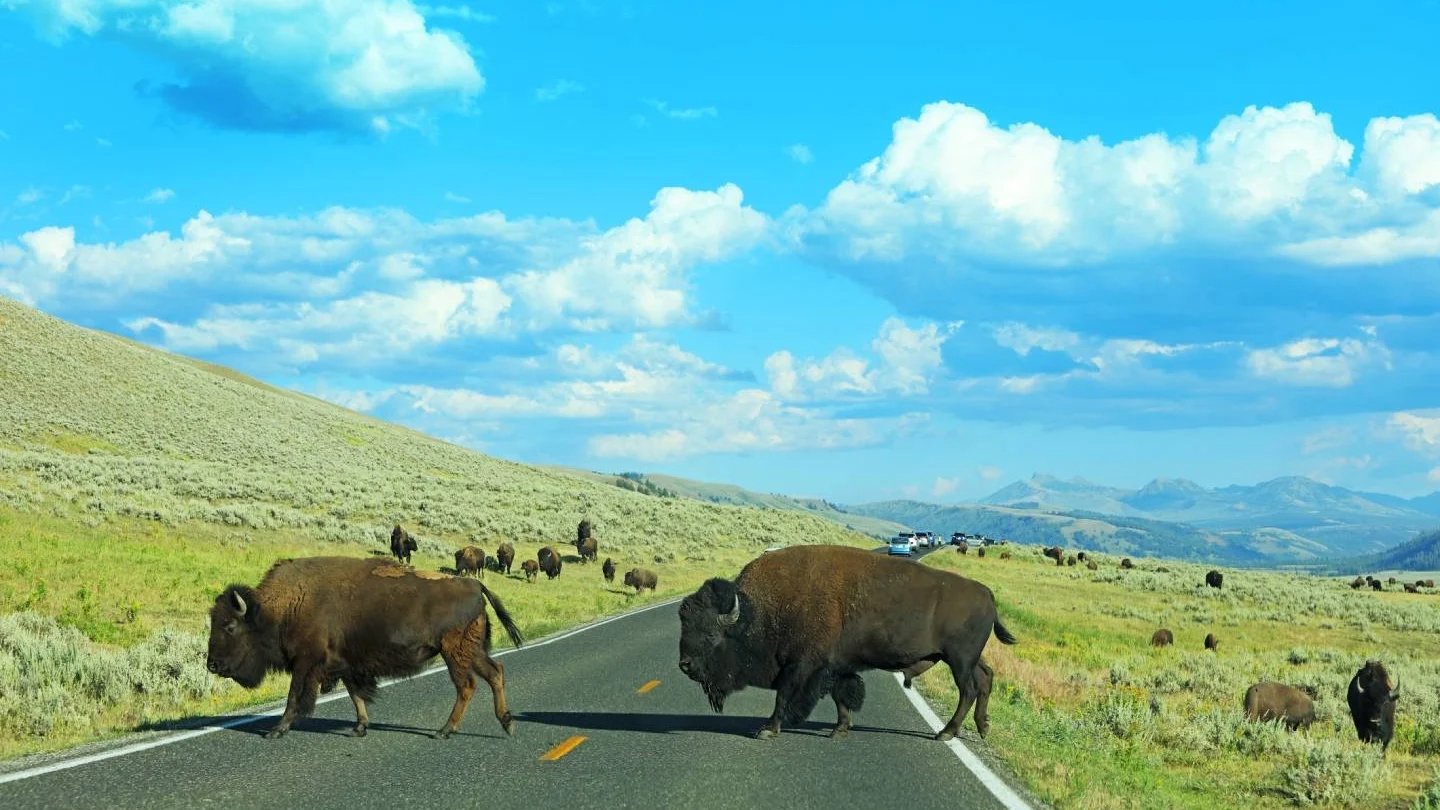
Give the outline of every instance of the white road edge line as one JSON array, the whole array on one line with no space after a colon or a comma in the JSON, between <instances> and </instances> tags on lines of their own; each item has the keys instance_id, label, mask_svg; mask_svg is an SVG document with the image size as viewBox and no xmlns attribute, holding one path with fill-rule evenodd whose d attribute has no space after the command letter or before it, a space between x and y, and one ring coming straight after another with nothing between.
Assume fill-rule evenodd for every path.
<instances>
[{"instance_id":1,"label":"white road edge line","mask_svg":"<svg viewBox=\"0 0 1440 810\"><path fill-rule=\"evenodd\" d=\"M945 744L995 798L1008 810L1033 810L1004 780L999 777L975 754L958 739L951 739ZM914 689L907 689L903 686L904 676L899 673L892 673L910 702L930 727L938 733L945 725L929 704Z\"/></svg>"},{"instance_id":2,"label":"white road edge line","mask_svg":"<svg viewBox=\"0 0 1440 810\"><path fill-rule=\"evenodd\" d=\"M269 710L237 716L222 723L212 724L155 739L130 744L107 750L0 775L0 784L19 781L180 742L219 731L255 723L265 718L281 715L284 707L283 703ZM491 654L496 658L548 645L596 628L655 609L675 604L681 599L677 597L604 619L528 643L523 648L509 648ZM379 688L428 676L446 670L442 664L407 678L387 680L380 684ZM317 705L348 697L348 693L343 690L318 698Z\"/></svg>"}]
</instances>

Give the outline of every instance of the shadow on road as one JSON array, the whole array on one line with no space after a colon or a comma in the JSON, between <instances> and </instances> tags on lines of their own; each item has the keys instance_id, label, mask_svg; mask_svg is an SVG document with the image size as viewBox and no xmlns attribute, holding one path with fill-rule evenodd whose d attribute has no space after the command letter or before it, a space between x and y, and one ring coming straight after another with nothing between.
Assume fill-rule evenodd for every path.
<instances>
[{"instance_id":1,"label":"shadow on road","mask_svg":"<svg viewBox=\"0 0 1440 810\"><path fill-rule=\"evenodd\" d=\"M745 716L575 712L528 712L515 715L518 722L596 731L619 731L664 734L695 732L746 737L752 737L766 718ZM814 736L829 736L833 724L811 721L807 721L798 726L785 727L784 733ZM911 731L855 725L851 732L867 732L910 736L930 740L932 735Z\"/></svg>"},{"instance_id":2,"label":"shadow on road","mask_svg":"<svg viewBox=\"0 0 1440 810\"><path fill-rule=\"evenodd\" d=\"M140 727L138 731L184 731L242 721L238 724L222 730L253 736L263 736L277 721L276 716L260 715L244 718L233 715L195 717L150 723ZM349 736L354 724L353 720L311 717L297 720L288 734L317 734L339 736ZM368 725L369 734L394 732L427 737L433 737L435 729L373 722ZM477 733L457 730L453 736L462 737L500 739L505 736L500 733Z\"/></svg>"}]
</instances>

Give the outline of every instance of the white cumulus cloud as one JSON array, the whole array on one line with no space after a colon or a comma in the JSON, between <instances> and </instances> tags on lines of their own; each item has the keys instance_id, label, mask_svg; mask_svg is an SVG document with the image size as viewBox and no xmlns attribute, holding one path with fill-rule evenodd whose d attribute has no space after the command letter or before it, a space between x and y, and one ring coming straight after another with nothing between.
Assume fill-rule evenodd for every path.
<instances>
[{"instance_id":1,"label":"white cumulus cloud","mask_svg":"<svg viewBox=\"0 0 1440 810\"><path fill-rule=\"evenodd\" d=\"M1360 373L1373 367L1390 368L1390 353L1383 343L1373 339L1361 340L1353 338L1307 338L1288 343L1278 347L1253 350L1246 354L1246 363L1249 370L1255 376L1297 386L1343 388L1352 385Z\"/></svg>"},{"instance_id":2,"label":"white cumulus cloud","mask_svg":"<svg viewBox=\"0 0 1440 810\"><path fill-rule=\"evenodd\" d=\"M158 87L158 94L174 107L222 126L261 129L336 129L385 131L396 124L413 123L435 110L463 109L485 84L465 41L456 33L428 26L425 17L410 0L301 0L279 3L268 0L0 0L4 5L29 15L45 36L58 43L72 36L102 37L127 42L172 61L182 81Z\"/></svg>"}]
</instances>

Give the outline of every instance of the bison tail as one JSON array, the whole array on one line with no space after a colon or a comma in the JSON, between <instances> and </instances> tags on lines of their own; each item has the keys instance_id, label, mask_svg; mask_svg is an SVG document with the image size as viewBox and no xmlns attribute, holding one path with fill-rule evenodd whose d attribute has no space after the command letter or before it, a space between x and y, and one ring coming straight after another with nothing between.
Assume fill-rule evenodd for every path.
<instances>
[{"instance_id":1,"label":"bison tail","mask_svg":"<svg viewBox=\"0 0 1440 810\"><path fill-rule=\"evenodd\" d=\"M496 616L517 648L523 646L524 640L520 630L495 594L481 583L481 591L489 601L495 612Z\"/></svg>"},{"instance_id":2,"label":"bison tail","mask_svg":"<svg viewBox=\"0 0 1440 810\"><path fill-rule=\"evenodd\" d=\"M1018 640L1001 622L997 616L994 625L994 635L1003 643L1009 645L1016 644Z\"/></svg>"}]
</instances>

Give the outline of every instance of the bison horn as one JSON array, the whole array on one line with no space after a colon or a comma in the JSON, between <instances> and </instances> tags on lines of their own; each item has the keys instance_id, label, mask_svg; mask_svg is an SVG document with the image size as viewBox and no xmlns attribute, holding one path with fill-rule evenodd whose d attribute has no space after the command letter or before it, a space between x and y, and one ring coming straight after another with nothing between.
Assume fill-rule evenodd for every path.
<instances>
[{"instance_id":1,"label":"bison horn","mask_svg":"<svg viewBox=\"0 0 1440 810\"><path fill-rule=\"evenodd\" d=\"M1390 700L1397 700L1400 692L1400 685L1398 676L1397 674L1394 688L1390 691Z\"/></svg>"},{"instance_id":2,"label":"bison horn","mask_svg":"<svg viewBox=\"0 0 1440 810\"><path fill-rule=\"evenodd\" d=\"M232 591L232 601L237 612L242 615L247 614L247 603L238 591Z\"/></svg>"},{"instance_id":3,"label":"bison horn","mask_svg":"<svg viewBox=\"0 0 1440 810\"><path fill-rule=\"evenodd\" d=\"M737 591L734 598L734 604L731 610L721 616L721 623L724 625L731 625L737 622L740 617L740 610L739 595Z\"/></svg>"}]
</instances>

